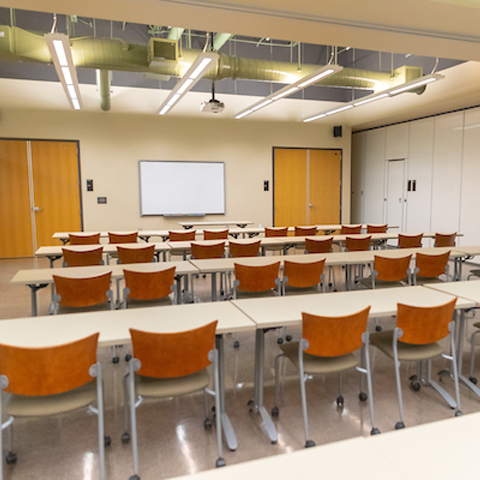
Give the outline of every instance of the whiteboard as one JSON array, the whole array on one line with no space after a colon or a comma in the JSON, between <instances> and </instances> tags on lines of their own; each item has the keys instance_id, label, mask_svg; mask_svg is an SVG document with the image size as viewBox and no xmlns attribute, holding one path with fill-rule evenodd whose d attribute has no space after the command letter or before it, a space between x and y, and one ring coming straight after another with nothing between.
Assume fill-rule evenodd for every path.
<instances>
[{"instance_id":1,"label":"whiteboard","mask_svg":"<svg viewBox=\"0 0 480 480\"><path fill-rule=\"evenodd\" d=\"M224 162L163 161L151 161L139 160L140 207L141 216L152 215L190 215L225 214L225 167Z\"/></svg>"}]
</instances>

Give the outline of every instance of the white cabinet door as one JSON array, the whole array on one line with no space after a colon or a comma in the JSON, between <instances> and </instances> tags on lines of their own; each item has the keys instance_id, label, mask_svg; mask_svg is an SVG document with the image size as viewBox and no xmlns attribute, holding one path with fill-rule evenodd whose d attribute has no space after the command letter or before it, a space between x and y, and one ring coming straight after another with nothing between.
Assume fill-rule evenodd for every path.
<instances>
[{"instance_id":1,"label":"white cabinet door","mask_svg":"<svg viewBox=\"0 0 480 480\"><path fill-rule=\"evenodd\" d=\"M459 230L460 222L460 197L462 162L463 126L464 114L462 112L453 114L435 117L435 134L434 145L433 168L432 203L431 230L439 232L455 232Z\"/></svg>"},{"instance_id":2,"label":"white cabinet door","mask_svg":"<svg viewBox=\"0 0 480 480\"><path fill-rule=\"evenodd\" d=\"M480 244L480 216L478 211L480 204L480 109L474 109L465 112L464 149L463 162L461 202L460 223L459 231L465 235L459 238L458 244L463 245L476 245Z\"/></svg>"},{"instance_id":3,"label":"white cabinet door","mask_svg":"<svg viewBox=\"0 0 480 480\"><path fill-rule=\"evenodd\" d=\"M399 226L401 231L403 231L403 221L405 197L405 160L389 160L386 162L387 168L386 194L385 211L385 223L392 225Z\"/></svg>"},{"instance_id":4,"label":"white cabinet door","mask_svg":"<svg viewBox=\"0 0 480 480\"><path fill-rule=\"evenodd\" d=\"M352 136L352 149L351 172L352 177L351 184L351 223L357 224L364 223L364 196L365 166L366 132L361 132Z\"/></svg>"},{"instance_id":5,"label":"white cabinet door","mask_svg":"<svg viewBox=\"0 0 480 480\"><path fill-rule=\"evenodd\" d=\"M421 120L410 123L408 163L407 179L411 182L411 189L407 194L405 231L409 233L419 233L431 230L431 211L432 189L433 165L434 129L434 118Z\"/></svg>"},{"instance_id":6,"label":"white cabinet door","mask_svg":"<svg viewBox=\"0 0 480 480\"><path fill-rule=\"evenodd\" d=\"M403 159L408 156L409 140L409 123L402 123L404 124L393 125L386 128L386 160L397 159Z\"/></svg>"},{"instance_id":7,"label":"white cabinet door","mask_svg":"<svg viewBox=\"0 0 480 480\"><path fill-rule=\"evenodd\" d=\"M384 195L384 180L385 158L385 151L386 129L382 128L366 132L365 180L364 197L364 223L382 223L383 219Z\"/></svg>"}]
</instances>

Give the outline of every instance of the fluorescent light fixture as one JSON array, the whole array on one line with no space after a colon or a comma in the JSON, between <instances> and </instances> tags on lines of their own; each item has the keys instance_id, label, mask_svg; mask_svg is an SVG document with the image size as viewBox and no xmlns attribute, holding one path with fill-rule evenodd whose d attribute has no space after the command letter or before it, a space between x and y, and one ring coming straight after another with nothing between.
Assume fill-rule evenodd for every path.
<instances>
[{"instance_id":1,"label":"fluorescent light fixture","mask_svg":"<svg viewBox=\"0 0 480 480\"><path fill-rule=\"evenodd\" d=\"M401 93L413 90L428 84L446 78L442 75L438 74L431 74L398 86L392 87L364 97L358 100L355 100L348 103L341 107L330 110L305 118L302 122L307 123L331 115L344 111L353 107L358 107L380 99L397 95Z\"/></svg>"},{"instance_id":2,"label":"fluorescent light fixture","mask_svg":"<svg viewBox=\"0 0 480 480\"><path fill-rule=\"evenodd\" d=\"M197 83L211 66L214 61L218 60L219 56L217 53L211 52L203 52L196 58L187 71L172 90L160 107L158 113L160 115L164 115Z\"/></svg>"},{"instance_id":3,"label":"fluorescent light fixture","mask_svg":"<svg viewBox=\"0 0 480 480\"><path fill-rule=\"evenodd\" d=\"M49 50L58 76L66 94L70 104L74 109L79 110L81 107L81 98L77 76L70 45L69 37L67 35L58 33L50 33L45 35L45 39Z\"/></svg>"},{"instance_id":4,"label":"fluorescent light fixture","mask_svg":"<svg viewBox=\"0 0 480 480\"><path fill-rule=\"evenodd\" d=\"M315 83L322 79L339 72L344 68L337 65L326 65L293 83L288 85L253 104L238 113L235 117L236 119L240 119L282 98L286 97Z\"/></svg>"}]
</instances>

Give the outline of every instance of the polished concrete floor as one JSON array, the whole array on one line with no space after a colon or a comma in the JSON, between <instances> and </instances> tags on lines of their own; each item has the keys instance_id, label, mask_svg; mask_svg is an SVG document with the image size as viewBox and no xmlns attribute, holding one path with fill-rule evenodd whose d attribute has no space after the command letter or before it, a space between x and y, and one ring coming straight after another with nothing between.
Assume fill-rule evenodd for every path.
<instances>
[{"instance_id":1,"label":"polished concrete floor","mask_svg":"<svg viewBox=\"0 0 480 480\"><path fill-rule=\"evenodd\" d=\"M142 479L164 479L214 468L217 455L215 429L205 430L203 426L204 414L203 393L179 398L143 403L138 410L138 423L140 474ZM226 407L238 439L238 449L232 453L224 444L224 457L229 464L303 449L305 442L298 376L291 364L283 363L282 397L279 417L274 420L279 436L278 444L272 445L263 431L260 417L246 404L253 396L254 350L254 334L238 335L240 349L234 349L232 336L225 337L226 374L227 378ZM96 417L80 411L64 415L40 419L20 419L15 422L15 451L19 458L15 466L4 465L5 479L29 479L48 478L76 480L98 478L97 462ZM318 445L363 435L370 435L369 403L358 400L359 373L352 371L344 375L345 406L337 407L338 378L334 376L314 377L307 382L310 436ZM107 479L127 479L132 473L131 446L122 444L120 439L124 421L122 379L126 369L126 361L113 366L109 349L102 349L99 353L104 369L105 384L106 428L113 444L106 450ZM376 425L382 432L393 430L398 417L398 404L396 394L393 363L376 349L371 348ZM422 388L417 393L409 387L409 377L417 372L415 364L403 363L401 368L406 427L451 417L455 414L431 388ZM27 287L10 285L9 281L18 270L29 268L48 268L46 260L21 259L17 260L0 260L0 319L30 316L30 293ZM266 335L265 404L269 411L273 406L274 384L273 360L280 351L277 344L278 332L272 331ZM465 387L461 385L462 411L467 414L480 410L480 399ZM198 301L209 301L209 277L195 279L195 293ZM50 296L49 288L38 292L40 315L47 315ZM441 384L453 396L453 382L447 377L442 377ZM447 367L446 360L434 360L434 373ZM469 313L467 336L471 336L474 311ZM380 320L385 329L394 324L394 317ZM338 288L342 287L343 272L337 270ZM288 330L298 341L301 329ZM465 371L469 364L470 354L465 350ZM480 358L476 370L480 377Z\"/></svg>"}]
</instances>

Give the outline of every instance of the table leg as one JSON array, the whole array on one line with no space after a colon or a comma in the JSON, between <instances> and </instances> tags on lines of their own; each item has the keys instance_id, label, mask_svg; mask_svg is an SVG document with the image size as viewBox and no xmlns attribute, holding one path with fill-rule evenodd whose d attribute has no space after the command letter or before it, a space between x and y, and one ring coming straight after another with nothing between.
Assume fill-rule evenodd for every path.
<instances>
[{"instance_id":1,"label":"table leg","mask_svg":"<svg viewBox=\"0 0 480 480\"><path fill-rule=\"evenodd\" d=\"M59 255L61 256L48 256L48 258L50 262L50 268L53 268L54 266L54 261L55 261L61 258L63 256Z\"/></svg>"},{"instance_id":2,"label":"table leg","mask_svg":"<svg viewBox=\"0 0 480 480\"><path fill-rule=\"evenodd\" d=\"M147 243L149 242L149 240L150 236L146 235L138 235L139 238Z\"/></svg>"},{"instance_id":3,"label":"table leg","mask_svg":"<svg viewBox=\"0 0 480 480\"><path fill-rule=\"evenodd\" d=\"M462 374L463 352L464 335L466 318L465 310L462 310L460 314L460 319L458 331L458 337L457 342L458 348L457 353L458 371L459 381L472 390L476 395L480 397L480 388L471 382L467 377Z\"/></svg>"},{"instance_id":4,"label":"table leg","mask_svg":"<svg viewBox=\"0 0 480 480\"><path fill-rule=\"evenodd\" d=\"M218 301L217 300L217 296L216 277L216 272L212 272L211 275L211 290L212 288L211 296L212 302Z\"/></svg>"},{"instance_id":5,"label":"table leg","mask_svg":"<svg viewBox=\"0 0 480 480\"><path fill-rule=\"evenodd\" d=\"M37 311L37 299L36 294L37 290L42 289L40 288L44 288L49 284L41 284L37 285L27 285L30 287L31 291L31 310L32 316L37 316L38 312Z\"/></svg>"},{"instance_id":6,"label":"table leg","mask_svg":"<svg viewBox=\"0 0 480 480\"><path fill-rule=\"evenodd\" d=\"M234 430L230 420L225 410L225 375L224 352L224 348L223 335L216 335L216 347L218 351L219 371L219 377L221 416L221 420L222 426L229 449L232 451L237 450L238 444Z\"/></svg>"},{"instance_id":7,"label":"table leg","mask_svg":"<svg viewBox=\"0 0 480 480\"><path fill-rule=\"evenodd\" d=\"M262 329L256 329L255 352L255 397L254 404L256 412L260 413L263 422L262 426L266 431L272 444L277 443L278 437L275 427L271 418L263 404L263 369L264 371L265 331Z\"/></svg>"},{"instance_id":8,"label":"table leg","mask_svg":"<svg viewBox=\"0 0 480 480\"><path fill-rule=\"evenodd\" d=\"M182 281L182 277L181 275L177 275L176 277L175 275L176 285L176 300L177 304L181 304L182 302L182 284L181 286Z\"/></svg>"}]
</instances>

